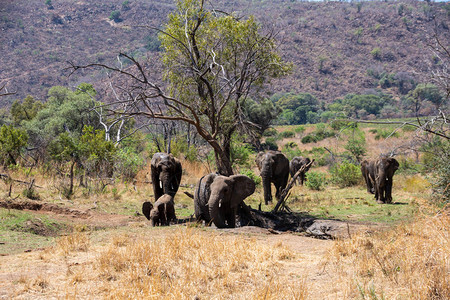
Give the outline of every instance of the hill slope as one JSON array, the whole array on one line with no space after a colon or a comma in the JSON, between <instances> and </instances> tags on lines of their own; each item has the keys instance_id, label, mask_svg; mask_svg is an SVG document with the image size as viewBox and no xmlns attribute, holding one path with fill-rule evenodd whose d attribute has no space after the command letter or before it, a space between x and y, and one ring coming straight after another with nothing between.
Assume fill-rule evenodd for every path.
<instances>
[{"instance_id":1,"label":"hill slope","mask_svg":"<svg viewBox=\"0 0 450 300\"><path fill-rule=\"evenodd\" d=\"M295 69L291 76L274 82L270 93L290 91L309 92L327 102L351 92L361 93L368 89L377 88L382 72L414 79L415 83L426 81L431 55L427 46L430 29L436 25L445 42L449 40L447 5L443 3L405 2L365 2L355 3L333 2L294 2L281 0L248 2L241 0L216 2L217 7L226 11L235 10L239 16L253 14L264 24L273 26L279 31L280 49L285 59L294 63ZM124 25L147 25L158 26L164 23L168 14L174 7L174 2L170 0L157 1L137 0L128 1L106 0L99 2L63 0L54 0L52 6L45 5L43 0L0 1L0 85L7 84L9 91L16 91L17 95L3 98L0 106L7 106L14 100L30 94L43 101L49 87L56 85L73 85L83 81L95 83L97 89L102 90L105 86L101 82L106 76L100 72L80 73L67 77L67 61L114 63L119 51L124 51L142 59L150 58L150 70L157 78L161 68L157 60L157 43L154 32L144 27L128 27ZM108 19L113 11L120 11L121 22L117 23ZM439 22L435 23L430 17L437 13ZM399 94L399 90L393 89L390 93Z\"/></svg>"}]
</instances>

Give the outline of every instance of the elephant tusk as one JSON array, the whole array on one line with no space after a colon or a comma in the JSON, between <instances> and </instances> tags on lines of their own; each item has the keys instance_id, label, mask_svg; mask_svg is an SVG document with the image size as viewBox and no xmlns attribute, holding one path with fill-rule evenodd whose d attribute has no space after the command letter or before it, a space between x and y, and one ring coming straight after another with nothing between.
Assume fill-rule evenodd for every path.
<instances>
[{"instance_id":1,"label":"elephant tusk","mask_svg":"<svg viewBox=\"0 0 450 300\"><path fill-rule=\"evenodd\" d=\"M162 181L159 181L160 188L163 188Z\"/></svg>"}]
</instances>

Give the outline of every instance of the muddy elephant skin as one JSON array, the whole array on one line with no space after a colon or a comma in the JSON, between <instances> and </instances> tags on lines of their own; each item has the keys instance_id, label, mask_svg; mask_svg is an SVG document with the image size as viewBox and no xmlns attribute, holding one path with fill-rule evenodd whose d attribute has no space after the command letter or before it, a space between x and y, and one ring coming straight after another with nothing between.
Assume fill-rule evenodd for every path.
<instances>
[{"instance_id":1,"label":"muddy elephant skin","mask_svg":"<svg viewBox=\"0 0 450 300\"><path fill-rule=\"evenodd\" d=\"M392 203L392 194L393 178L395 171L399 168L399 164L397 160L391 157L383 157L378 159L369 161L365 159L361 164L361 171L363 176L366 183L367 191L370 193L375 194L375 198L378 203Z\"/></svg>"},{"instance_id":2,"label":"muddy elephant skin","mask_svg":"<svg viewBox=\"0 0 450 300\"><path fill-rule=\"evenodd\" d=\"M265 152L259 152L255 160L259 170L262 181L264 192L264 198L266 206L271 201L272 203L271 183L275 184L276 192L276 199L280 198L282 190L286 187L288 181L289 175L289 161L286 156L282 152L270 150Z\"/></svg>"},{"instance_id":3,"label":"muddy elephant skin","mask_svg":"<svg viewBox=\"0 0 450 300\"><path fill-rule=\"evenodd\" d=\"M156 200L160 198L163 194L167 194L174 197L179 187L181 181L182 171L182 167L180 161L171 154L163 153L159 152L154 154L151 161L151 172L152 182L155 198Z\"/></svg>"}]
</instances>

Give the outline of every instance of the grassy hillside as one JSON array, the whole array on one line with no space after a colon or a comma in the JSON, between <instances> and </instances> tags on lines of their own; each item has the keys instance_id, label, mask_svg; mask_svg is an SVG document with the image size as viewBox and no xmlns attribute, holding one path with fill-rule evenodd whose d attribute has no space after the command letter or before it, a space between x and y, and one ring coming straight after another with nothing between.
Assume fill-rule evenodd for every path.
<instances>
[{"instance_id":1,"label":"grassy hillside","mask_svg":"<svg viewBox=\"0 0 450 300\"><path fill-rule=\"evenodd\" d=\"M380 86L381 76L388 74L416 82L426 82L430 64L433 58L429 52L428 39L433 27L437 28L444 40L448 40L448 4L413 1L400 1L390 2L372 1L356 3L335 2L249 1L215 1L216 8L227 11L236 11L237 16L253 14L267 27L272 27L277 31L281 52L285 59L294 63L295 67L292 76L273 82L269 93L292 91L313 93L321 100L329 101L352 92L360 93ZM0 2L0 42L2 54L0 58L0 84L6 84L9 91L16 91L18 95L2 98L2 106L6 106L17 98L24 98L28 93L44 101L48 87L56 85L72 86L83 81L94 83L97 90L105 90L106 75L102 73L78 73L68 78L65 70L68 61L75 61L82 64L90 62L115 63L117 54L121 51L132 54L142 60L147 60L148 72L158 80L161 68L158 59L158 43L154 32L138 25L160 26L174 7L174 2L167 0L157 2L141 0L124 1L108 0L99 2L66 0L50 1L51 5L46 5L42 0L21 0ZM117 22L109 19L113 11L121 12ZM397 87L386 90L395 96L401 93ZM438 16L436 24L432 19L433 14Z\"/></svg>"}]
</instances>

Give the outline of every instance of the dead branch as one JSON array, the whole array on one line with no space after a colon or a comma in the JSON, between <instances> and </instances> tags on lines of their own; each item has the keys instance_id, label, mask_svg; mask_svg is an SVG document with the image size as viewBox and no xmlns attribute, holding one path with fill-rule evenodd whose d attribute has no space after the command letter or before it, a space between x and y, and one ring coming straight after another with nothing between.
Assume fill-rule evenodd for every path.
<instances>
[{"instance_id":1,"label":"dead branch","mask_svg":"<svg viewBox=\"0 0 450 300\"><path fill-rule=\"evenodd\" d=\"M280 198L272 211L272 213L277 213L282 205L284 207L289 211L291 210L286 206L285 201L286 201L288 197L287 197L290 190L294 185L295 182L297 178L302 172L308 168L314 163L315 159L314 159L309 163L307 164L302 166L294 175L291 179L291 180L286 187L282 192Z\"/></svg>"},{"instance_id":2,"label":"dead branch","mask_svg":"<svg viewBox=\"0 0 450 300\"><path fill-rule=\"evenodd\" d=\"M27 185L28 187L33 188L31 187L44 188L40 186L34 184L34 179L30 182L23 181L14 179L10 176L6 174L0 174L0 178L11 181L17 182L21 184Z\"/></svg>"}]
</instances>

